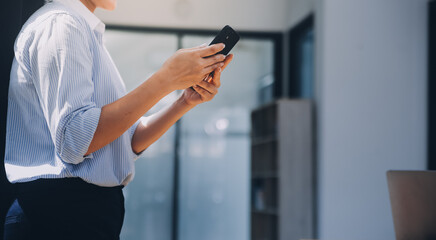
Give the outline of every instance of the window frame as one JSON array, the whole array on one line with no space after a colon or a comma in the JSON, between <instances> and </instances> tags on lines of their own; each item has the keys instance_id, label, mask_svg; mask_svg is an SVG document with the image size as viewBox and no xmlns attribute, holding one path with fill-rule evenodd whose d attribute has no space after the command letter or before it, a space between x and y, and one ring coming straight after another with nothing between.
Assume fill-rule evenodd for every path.
<instances>
[{"instance_id":1,"label":"window frame","mask_svg":"<svg viewBox=\"0 0 436 240\"><path fill-rule=\"evenodd\" d=\"M288 40L289 48L289 87L288 91L291 98L301 98L301 77L300 77L302 65L302 59L299 59L300 55L301 47L300 43L305 34L310 31L314 31L314 14L310 14L294 27L289 31L289 42Z\"/></svg>"}]
</instances>

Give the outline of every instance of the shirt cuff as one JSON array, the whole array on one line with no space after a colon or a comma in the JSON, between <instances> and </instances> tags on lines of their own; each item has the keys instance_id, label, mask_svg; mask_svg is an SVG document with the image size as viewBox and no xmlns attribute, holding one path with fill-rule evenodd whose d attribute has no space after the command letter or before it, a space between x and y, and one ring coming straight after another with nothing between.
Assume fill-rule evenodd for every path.
<instances>
[{"instance_id":1,"label":"shirt cuff","mask_svg":"<svg viewBox=\"0 0 436 240\"><path fill-rule=\"evenodd\" d=\"M96 128L97 128L101 113L101 109L94 107L83 111L79 112L70 118L70 121L67 122L63 128L64 129L64 133L61 138L60 153L61 159L65 162L75 164L81 163L84 159L89 158L93 158L92 154L85 155L94 136Z\"/></svg>"}]
</instances>

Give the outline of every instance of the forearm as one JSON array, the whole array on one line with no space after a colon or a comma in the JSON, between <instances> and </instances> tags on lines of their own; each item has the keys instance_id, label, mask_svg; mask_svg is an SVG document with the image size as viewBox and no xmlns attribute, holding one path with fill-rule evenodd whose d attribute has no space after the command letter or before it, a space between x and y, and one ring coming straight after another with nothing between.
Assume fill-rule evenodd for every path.
<instances>
[{"instance_id":1,"label":"forearm","mask_svg":"<svg viewBox=\"0 0 436 240\"><path fill-rule=\"evenodd\" d=\"M220 54L214 55L225 48L223 44L218 44L211 46L180 50L175 53L171 58L166 61L161 69L148 80L142 84L137 88L122 98L110 104L104 106L101 110L99 122L90 145L86 154L87 155L96 151L110 143L119 137L126 131L142 116L161 99L172 91L178 89L185 89L201 82L206 75L225 64L221 61L226 57ZM172 124L160 126L163 130L166 126L166 130L151 135L161 136ZM149 144L140 144L138 148L135 145L135 149L147 148ZM172 119L178 117L170 113L166 114ZM166 80L167 76L171 76L171 81ZM181 107L179 110L185 111ZM149 142L143 140L139 142ZM177 119L183 115L182 113ZM174 123L178 120L174 120Z\"/></svg>"},{"instance_id":2,"label":"forearm","mask_svg":"<svg viewBox=\"0 0 436 240\"><path fill-rule=\"evenodd\" d=\"M143 151L147 148L157 140L173 125L187 112L194 107L194 105L190 105L184 102L183 98L179 98L179 99L167 108L151 116L148 120L146 124L140 123L137 128L133 136L132 143L132 148L135 153L139 153Z\"/></svg>"},{"instance_id":3,"label":"forearm","mask_svg":"<svg viewBox=\"0 0 436 240\"><path fill-rule=\"evenodd\" d=\"M169 87L165 85L160 73L158 72L145 82L123 97L112 103L106 105L102 107L98 125L86 154L87 155L96 151L110 143L116 139L129 129L132 125L152 107L161 99L172 91Z\"/></svg>"}]
</instances>

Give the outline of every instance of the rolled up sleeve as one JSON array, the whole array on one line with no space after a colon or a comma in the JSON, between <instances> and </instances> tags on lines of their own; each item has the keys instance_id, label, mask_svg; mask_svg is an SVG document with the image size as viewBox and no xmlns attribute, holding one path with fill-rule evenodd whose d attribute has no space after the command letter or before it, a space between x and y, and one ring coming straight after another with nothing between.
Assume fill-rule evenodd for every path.
<instances>
[{"instance_id":1,"label":"rolled up sleeve","mask_svg":"<svg viewBox=\"0 0 436 240\"><path fill-rule=\"evenodd\" d=\"M92 158L92 154L85 156L93 137L98 124L102 108L97 107L93 100L94 92L94 83L92 78L93 62L88 40L79 21L68 14L61 14L51 20L55 22L50 25L51 29L46 30L39 40L35 41L36 46L32 49L31 62L34 79L34 83L43 112L57 153L61 160L67 163L76 164L80 163L87 158Z\"/></svg>"},{"instance_id":2,"label":"rolled up sleeve","mask_svg":"<svg viewBox=\"0 0 436 240\"><path fill-rule=\"evenodd\" d=\"M130 141L132 144L133 136L139 124L141 124L143 122L147 122L148 118L143 116L137 121L135 123L130 129ZM135 161L142 156L145 151L146 150L144 150L139 153L135 153L132 148L131 153L132 151L132 157L134 161Z\"/></svg>"}]
</instances>

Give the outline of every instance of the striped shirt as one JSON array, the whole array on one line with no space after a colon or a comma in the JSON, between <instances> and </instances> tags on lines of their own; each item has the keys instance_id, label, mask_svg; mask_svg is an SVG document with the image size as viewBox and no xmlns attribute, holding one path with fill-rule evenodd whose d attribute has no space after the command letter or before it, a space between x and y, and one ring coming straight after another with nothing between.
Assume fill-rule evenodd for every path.
<instances>
[{"instance_id":1,"label":"striped shirt","mask_svg":"<svg viewBox=\"0 0 436 240\"><path fill-rule=\"evenodd\" d=\"M139 120L127 131L113 142L93 153L85 156L98 124L102 107L118 99L126 94L125 86L112 60L103 43L104 24L78 0L63 0L48 3L31 16L23 27L16 40L14 48L15 54L11 71L8 105L5 162L7 177L13 183L30 181L42 178L60 178L79 177L87 182L102 186L112 186L125 185L134 177L134 161L138 156L132 151L131 140Z\"/></svg>"}]
</instances>

